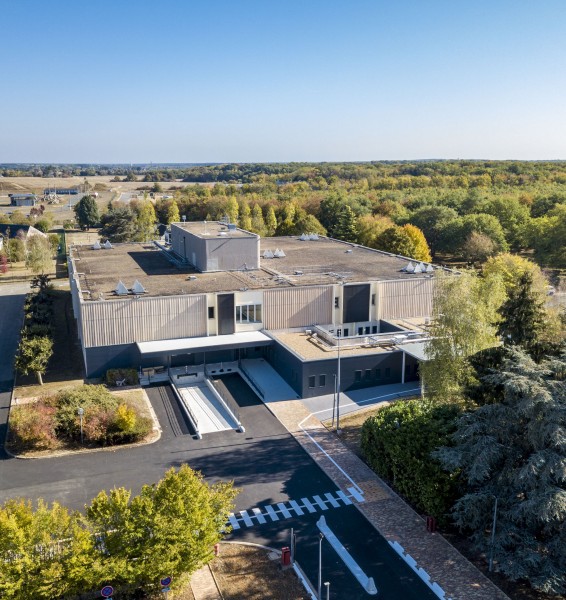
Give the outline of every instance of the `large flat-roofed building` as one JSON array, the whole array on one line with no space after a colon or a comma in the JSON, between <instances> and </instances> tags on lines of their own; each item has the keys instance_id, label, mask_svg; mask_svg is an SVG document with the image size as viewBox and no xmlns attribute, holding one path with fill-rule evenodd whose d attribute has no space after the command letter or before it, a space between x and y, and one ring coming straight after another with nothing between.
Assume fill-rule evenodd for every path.
<instances>
[{"instance_id":1,"label":"large flat-roofed building","mask_svg":"<svg viewBox=\"0 0 566 600\"><path fill-rule=\"evenodd\" d=\"M435 267L357 245L317 236L263 238L230 225L209 223L176 223L171 226L171 244L99 244L70 248L69 267L73 302L88 377L101 377L109 368L130 367L142 369L190 366L258 358L269 362L302 398L334 391L338 346L341 353L342 389L418 380L417 366L427 334L425 325L431 315Z\"/></svg>"}]
</instances>

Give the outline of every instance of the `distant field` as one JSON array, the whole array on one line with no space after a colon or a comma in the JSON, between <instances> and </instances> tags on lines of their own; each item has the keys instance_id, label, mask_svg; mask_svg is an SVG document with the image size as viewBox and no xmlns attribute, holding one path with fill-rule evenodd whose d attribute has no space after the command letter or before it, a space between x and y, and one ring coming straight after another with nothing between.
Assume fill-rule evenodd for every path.
<instances>
[{"instance_id":1,"label":"distant field","mask_svg":"<svg viewBox=\"0 0 566 600\"><path fill-rule=\"evenodd\" d=\"M0 178L0 196L4 196L10 193L43 193L43 190L48 187L57 187L61 188L78 186L84 183L85 177L73 176L74 177L54 178L28 177L4 177ZM113 176L94 176L86 178L89 183L95 187L95 191L112 191L121 192L132 191L141 186L151 186L152 182L112 182ZM178 181L171 182L160 182L161 187L166 190L176 186L185 186L194 184Z\"/></svg>"}]
</instances>

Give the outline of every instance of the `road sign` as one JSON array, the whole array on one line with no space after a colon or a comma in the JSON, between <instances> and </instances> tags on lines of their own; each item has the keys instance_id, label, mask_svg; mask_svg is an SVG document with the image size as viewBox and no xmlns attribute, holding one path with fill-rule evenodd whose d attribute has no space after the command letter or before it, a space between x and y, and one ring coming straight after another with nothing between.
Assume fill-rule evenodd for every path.
<instances>
[{"instance_id":1,"label":"road sign","mask_svg":"<svg viewBox=\"0 0 566 600\"><path fill-rule=\"evenodd\" d=\"M112 596L114 590L112 586L106 586L102 588L101 592L101 596L108 599Z\"/></svg>"},{"instance_id":2,"label":"road sign","mask_svg":"<svg viewBox=\"0 0 566 600\"><path fill-rule=\"evenodd\" d=\"M169 586L172 580L172 578L170 577L165 577L160 580L160 584L165 587Z\"/></svg>"}]
</instances>

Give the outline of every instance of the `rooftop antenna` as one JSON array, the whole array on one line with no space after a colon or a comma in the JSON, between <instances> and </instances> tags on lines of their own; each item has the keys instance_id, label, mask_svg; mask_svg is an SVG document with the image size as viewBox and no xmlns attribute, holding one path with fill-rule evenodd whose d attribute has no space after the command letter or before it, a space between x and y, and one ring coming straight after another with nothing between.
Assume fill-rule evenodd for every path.
<instances>
[{"instance_id":1,"label":"rooftop antenna","mask_svg":"<svg viewBox=\"0 0 566 600\"><path fill-rule=\"evenodd\" d=\"M207 228L207 222L208 221L204 220L204 235L208 235Z\"/></svg>"}]
</instances>

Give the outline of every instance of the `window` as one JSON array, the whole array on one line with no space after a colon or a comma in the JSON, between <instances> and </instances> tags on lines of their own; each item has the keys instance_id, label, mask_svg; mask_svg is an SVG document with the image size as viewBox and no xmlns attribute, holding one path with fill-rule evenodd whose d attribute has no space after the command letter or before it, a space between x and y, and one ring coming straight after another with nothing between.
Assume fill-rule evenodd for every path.
<instances>
[{"instance_id":1,"label":"window","mask_svg":"<svg viewBox=\"0 0 566 600\"><path fill-rule=\"evenodd\" d=\"M215 312L214 307L208 307L208 318L210 319L214 319L214 314Z\"/></svg>"},{"instance_id":2,"label":"window","mask_svg":"<svg viewBox=\"0 0 566 600\"><path fill-rule=\"evenodd\" d=\"M334 306L335 308L339 308L339 297L335 297L334 300Z\"/></svg>"},{"instance_id":3,"label":"window","mask_svg":"<svg viewBox=\"0 0 566 600\"><path fill-rule=\"evenodd\" d=\"M319 387L325 387L326 385L326 375L324 374L320 375L319 376Z\"/></svg>"},{"instance_id":4,"label":"window","mask_svg":"<svg viewBox=\"0 0 566 600\"><path fill-rule=\"evenodd\" d=\"M376 371L376 379L379 380L381 379L381 368L377 368Z\"/></svg>"},{"instance_id":5,"label":"window","mask_svg":"<svg viewBox=\"0 0 566 600\"><path fill-rule=\"evenodd\" d=\"M377 334L378 333L378 329L377 325L373 325L375 326L372 326L372 332L373 334Z\"/></svg>"},{"instance_id":6,"label":"window","mask_svg":"<svg viewBox=\"0 0 566 600\"><path fill-rule=\"evenodd\" d=\"M376 295L374 294L372 294L371 297L371 305L374 306L375 304Z\"/></svg>"},{"instance_id":7,"label":"window","mask_svg":"<svg viewBox=\"0 0 566 600\"><path fill-rule=\"evenodd\" d=\"M358 335L363 335L364 329L363 327L358 327Z\"/></svg>"},{"instance_id":8,"label":"window","mask_svg":"<svg viewBox=\"0 0 566 600\"><path fill-rule=\"evenodd\" d=\"M391 370L390 368L386 368L385 371L385 378L389 378L391 374Z\"/></svg>"},{"instance_id":9,"label":"window","mask_svg":"<svg viewBox=\"0 0 566 600\"><path fill-rule=\"evenodd\" d=\"M262 309L261 304L254 305L253 303L248 305L242 305L236 306L236 321L239 323L257 323L261 322L262 318Z\"/></svg>"},{"instance_id":10,"label":"window","mask_svg":"<svg viewBox=\"0 0 566 600\"><path fill-rule=\"evenodd\" d=\"M349 335L349 330L348 328L344 328L344 337L348 337Z\"/></svg>"},{"instance_id":11,"label":"window","mask_svg":"<svg viewBox=\"0 0 566 600\"><path fill-rule=\"evenodd\" d=\"M372 376L372 370L370 369L366 369L365 372L365 379L367 380L371 380Z\"/></svg>"},{"instance_id":12,"label":"window","mask_svg":"<svg viewBox=\"0 0 566 600\"><path fill-rule=\"evenodd\" d=\"M362 371L360 370L356 370L355 373L355 382L361 382L362 378Z\"/></svg>"},{"instance_id":13,"label":"window","mask_svg":"<svg viewBox=\"0 0 566 600\"><path fill-rule=\"evenodd\" d=\"M309 388L315 388L316 384L316 376L312 375L314 376L309 376L308 380Z\"/></svg>"},{"instance_id":14,"label":"window","mask_svg":"<svg viewBox=\"0 0 566 600\"><path fill-rule=\"evenodd\" d=\"M368 326L366 327L365 328L365 334L368 335L370 334L370 327Z\"/></svg>"}]
</instances>

